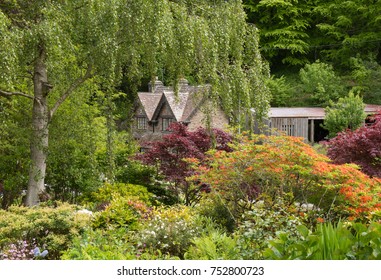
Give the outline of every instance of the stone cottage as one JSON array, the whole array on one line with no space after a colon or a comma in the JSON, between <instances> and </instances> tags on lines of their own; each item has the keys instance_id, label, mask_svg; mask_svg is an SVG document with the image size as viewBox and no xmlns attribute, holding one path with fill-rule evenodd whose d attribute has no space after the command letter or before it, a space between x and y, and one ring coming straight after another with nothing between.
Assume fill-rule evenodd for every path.
<instances>
[{"instance_id":1,"label":"stone cottage","mask_svg":"<svg viewBox=\"0 0 381 280\"><path fill-rule=\"evenodd\" d=\"M188 126L189 130L193 131L200 127L205 127L206 122L210 124L214 128L225 129L229 122L227 117L220 106L211 106L212 102L208 101L203 93L210 89L208 86L191 86L186 79L179 80L179 87L177 95L172 87L164 86L162 82L156 78L155 83L148 83L149 92L139 92L136 106L133 129L133 135L141 144L148 141L153 141L161 139L164 134L169 133L168 127L174 122L179 122Z\"/></svg>"}]
</instances>

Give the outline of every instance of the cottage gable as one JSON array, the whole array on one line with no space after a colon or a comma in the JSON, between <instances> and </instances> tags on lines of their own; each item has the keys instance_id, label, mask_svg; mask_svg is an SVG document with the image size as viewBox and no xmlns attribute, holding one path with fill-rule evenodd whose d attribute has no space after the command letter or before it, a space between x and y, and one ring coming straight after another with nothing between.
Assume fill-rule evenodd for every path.
<instances>
[{"instance_id":1,"label":"cottage gable","mask_svg":"<svg viewBox=\"0 0 381 280\"><path fill-rule=\"evenodd\" d=\"M208 86L190 86L187 80L181 79L179 85L179 90L176 94L172 87L165 87L162 82L157 79L154 83L149 83L149 88L150 92L138 92L138 105L135 114L135 124L133 132L136 139L144 141L153 141L161 138L163 134L168 133L168 127L174 122L180 122L188 125L190 130L193 130L204 125L206 118L207 112L214 112L213 116L207 118L212 121L211 126L215 128L213 119L219 128L224 128L228 123L228 119L221 108L203 110L204 105L209 103L203 97L202 91L208 90ZM143 117L146 119L146 125L142 124L144 123Z\"/></svg>"}]
</instances>

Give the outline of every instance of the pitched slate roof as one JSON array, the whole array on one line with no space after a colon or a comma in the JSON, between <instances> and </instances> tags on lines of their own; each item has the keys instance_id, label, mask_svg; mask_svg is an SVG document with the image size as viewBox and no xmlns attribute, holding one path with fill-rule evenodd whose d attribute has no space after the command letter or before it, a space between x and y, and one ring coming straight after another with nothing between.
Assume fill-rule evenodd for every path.
<instances>
[{"instance_id":1,"label":"pitched slate roof","mask_svg":"<svg viewBox=\"0 0 381 280\"><path fill-rule=\"evenodd\" d=\"M154 113L159 103L162 96L159 94L144 92L139 92L138 95L138 97L146 114L149 121L151 121Z\"/></svg>"},{"instance_id":2,"label":"pitched slate roof","mask_svg":"<svg viewBox=\"0 0 381 280\"><path fill-rule=\"evenodd\" d=\"M188 102L188 100L190 96L189 92L179 92L176 97L173 91L164 91L164 95L174 115L176 121L182 121L184 113L184 111Z\"/></svg>"},{"instance_id":3,"label":"pitched slate roof","mask_svg":"<svg viewBox=\"0 0 381 280\"><path fill-rule=\"evenodd\" d=\"M166 103L170 108L176 121L181 122L187 122L191 116L198 108L201 102L200 98L196 98L197 93L208 88L206 87L189 86L187 79L181 79L179 85L179 90L177 94L174 91L172 87L165 87L160 81L156 80L153 87L150 88L152 92L139 92L138 95L139 100L147 116L148 121L152 121L158 116L162 106Z\"/></svg>"}]
</instances>

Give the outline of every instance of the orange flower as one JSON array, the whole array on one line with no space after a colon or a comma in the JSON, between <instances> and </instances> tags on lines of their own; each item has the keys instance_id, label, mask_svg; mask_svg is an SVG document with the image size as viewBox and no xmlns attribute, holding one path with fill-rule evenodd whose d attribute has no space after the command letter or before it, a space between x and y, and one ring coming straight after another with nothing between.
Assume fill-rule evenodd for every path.
<instances>
[{"instance_id":1,"label":"orange flower","mask_svg":"<svg viewBox=\"0 0 381 280\"><path fill-rule=\"evenodd\" d=\"M250 171L254 170L253 166L248 166L250 167L246 168L246 171Z\"/></svg>"},{"instance_id":2,"label":"orange flower","mask_svg":"<svg viewBox=\"0 0 381 280\"><path fill-rule=\"evenodd\" d=\"M323 218L319 217L315 220L319 223L324 223L325 220Z\"/></svg>"},{"instance_id":3,"label":"orange flower","mask_svg":"<svg viewBox=\"0 0 381 280\"><path fill-rule=\"evenodd\" d=\"M366 195L364 196L363 196L360 198L363 203L365 203L372 200L372 196Z\"/></svg>"}]
</instances>

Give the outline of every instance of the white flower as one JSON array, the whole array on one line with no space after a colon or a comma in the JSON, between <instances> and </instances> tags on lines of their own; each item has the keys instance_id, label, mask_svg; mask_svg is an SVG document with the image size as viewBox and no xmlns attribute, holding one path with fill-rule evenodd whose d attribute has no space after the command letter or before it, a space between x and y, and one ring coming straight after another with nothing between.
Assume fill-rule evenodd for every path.
<instances>
[{"instance_id":1,"label":"white flower","mask_svg":"<svg viewBox=\"0 0 381 280\"><path fill-rule=\"evenodd\" d=\"M93 212L89 210L85 209L80 209L82 210L78 210L77 213L82 214L86 214L92 216L93 216Z\"/></svg>"}]
</instances>

